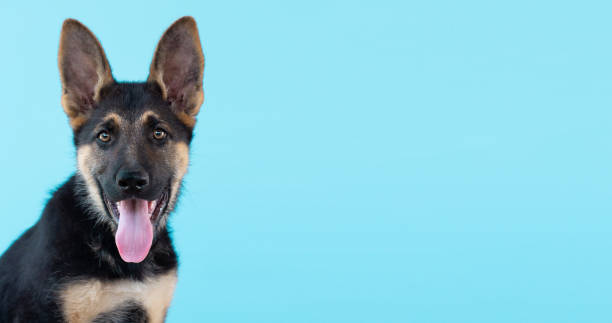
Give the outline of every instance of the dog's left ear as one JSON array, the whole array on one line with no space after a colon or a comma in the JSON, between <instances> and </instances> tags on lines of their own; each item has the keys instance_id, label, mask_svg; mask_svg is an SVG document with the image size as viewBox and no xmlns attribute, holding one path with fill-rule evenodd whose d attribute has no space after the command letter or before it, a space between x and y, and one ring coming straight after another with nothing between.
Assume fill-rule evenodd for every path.
<instances>
[{"instance_id":1,"label":"dog's left ear","mask_svg":"<svg viewBox=\"0 0 612 323\"><path fill-rule=\"evenodd\" d=\"M157 83L161 89L163 98L171 104L173 110L185 124L191 127L195 126L195 118L204 99L202 80L203 82L204 59L196 23L193 18L188 16L179 19L168 28L159 42L152 61L148 81Z\"/></svg>"},{"instance_id":2,"label":"dog's left ear","mask_svg":"<svg viewBox=\"0 0 612 323\"><path fill-rule=\"evenodd\" d=\"M114 82L110 67L103 49L100 43L90 30L78 21L73 19L66 19L63 24L60 39L58 62L62 85L62 103L64 110L69 117L72 128L76 130L86 121L89 115L99 102L101 89Z\"/></svg>"}]
</instances>

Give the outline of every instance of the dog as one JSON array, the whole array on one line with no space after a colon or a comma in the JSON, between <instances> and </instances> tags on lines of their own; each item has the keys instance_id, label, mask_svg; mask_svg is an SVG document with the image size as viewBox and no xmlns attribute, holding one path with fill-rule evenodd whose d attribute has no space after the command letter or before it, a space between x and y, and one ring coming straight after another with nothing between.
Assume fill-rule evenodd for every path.
<instances>
[{"instance_id":1,"label":"dog","mask_svg":"<svg viewBox=\"0 0 612 323\"><path fill-rule=\"evenodd\" d=\"M183 17L175 22L165 31L156 48L146 82L116 82L103 48L92 32L77 20L68 19L63 22L60 40L58 62L62 86L61 102L72 129L77 161L77 171L51 195L39 220L13 243L0 258L0 322L163 322L177 282L177 258L167 226L168 217L174 208L189 161L189 150L197 115L204 100L203 87L204 58L196 23L192 17Z\"/></svg>"}]
</instances>

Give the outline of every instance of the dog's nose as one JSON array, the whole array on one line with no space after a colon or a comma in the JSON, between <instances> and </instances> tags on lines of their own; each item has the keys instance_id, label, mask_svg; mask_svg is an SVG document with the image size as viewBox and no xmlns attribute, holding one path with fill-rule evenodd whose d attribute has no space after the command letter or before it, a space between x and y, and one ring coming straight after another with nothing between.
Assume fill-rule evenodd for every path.
<instances>
[{"instance_id":1,"label":"dog's nose","mask_svg":"<svg viewBox=\"0 0 612 323\"><path fill-rule=\"evenodd\" d=\"M147 173L143 170L123 169L118 172L116 181L119 188L123 191L128 191L137 192L143 190L149 183L149 177Z\"/></svg>"}]
</instances>

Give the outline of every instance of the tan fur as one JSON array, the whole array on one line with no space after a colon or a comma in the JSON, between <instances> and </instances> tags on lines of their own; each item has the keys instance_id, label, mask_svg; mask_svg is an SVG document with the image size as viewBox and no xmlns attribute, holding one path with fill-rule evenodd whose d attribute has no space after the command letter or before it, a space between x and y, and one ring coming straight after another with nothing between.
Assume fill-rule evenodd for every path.
<instances>
[{"instance_id":1,"label":"tan fur","mask_svg":"<svg viewBox=\"0 0 612 323\"><path fill-rule=\"evenodd\" d=\"M176 163L179 176L176 176L180 179L182 179L186 173L189 163L189 148L187 144L183 142L176 143L175 152Z\"/></svg>"},{"instance_id":2,"label":"tan fur","mask_svg":"<svg viewBox=\"0 0 612 323\"><path fill-rule=\"evenodd\" d=\"M113 120L117 125L121 125L123 121L123 118L119 115L115 113L111 112L104 117L103 121L106 122L110 120Z\"/></svg>"},{"instance_id":3,"label":"tan fur","mask_svg":"<svg viewBox=\"0 0 612 323\"><path fill-rule=\"evenodd\" d=\"M177 114L176 115L181 122L192 129L195 125L196 120L195 118L188 115L185 112L179 111L175 113ZM159 116L152 111L145 111L140 118L140 123L144 125L149 117L154 117L158 119L162 119ZM203 100L198 104L201 105L203 101ZM201 94L202 98L203 96L203 92Z\"/></svg>"},{"instance_id":4,"label":"tan fur","mask_svg":"<svg viewBox=\"0 0 612 323\"><path fill-rule=\"evenodd\" d=\"M175 173L173 180L171 184L171 195L169 199L168 208L173 209L176 204L179 189L183 178L187 172L188 167L189 163L189 148L187 144L182 142L178 142L174 147L174 152L172 158L174 159L172 163L174 165ZM160 219L160 223L159 228L164 227L168 217L166 216Z\"/></svg>"},{"instance_id":5,"label":"tan fur","mask_svg":"<svg viewBox=\"0 0 612 323\"><path fill-rule=\"evenodd\" d=\"M175 152L174 156L175 160L174 165L175 165L176 173L174 180L172 184L172 191L177 192L180 184L187 171L189 163L189 148L187 144L182 142L178 142L175 146Z\"/></svg>"},{"instance_id":6,"label":"tan fur","mask_svg":"<svg viewBox=\"0 0 612 323\"><path fill-rule=\"evenodd\" d=\"M195 117L193 117L184 112L177 112L176 114L179 120L189 128L193 128L195 125L196 121ZM200 111L199 110L199 106L202 104L203 100L202 101L201 99L196 110ZM203 93L201 93L201 97L203 98Z\"/></svg>"},{"instance_id":7,"label":"tan fur","mask_svg":"<svg viewBox=\"0 0 612 323\"><path fill-rule=\"evenodd\" d=\"M97 279L80 281L68 285L61 291L62 307L64 317L68 323L81 323L90 322L99 314L111 311L130 301L137 302L146 310L149 322L153 323L164 322L166 312L171 302L177 280L176 270L167 274L148 279L141 282L133 280L102 281Z\"/></svg>"},{"instance_id":8,"label":"tan fur","mask_svg":"<svg viewBox=\"0 0 612 323\"><path fill-rule=\"evenodd\" d=\"M157 119L160 119L160 117L154 112L150 110L146 111L139 117L139 119L141 124L146 124L147 120L151 117L153 117Z\"/></svg>"},{"instance_id":9,"label":"tan fur","mask_svg":"<svg viewBox=\"0 0 612 323\"><path fill-rule=\"evenodd\" d=\"M100 197L99 188L93 176L93 171L90 167L95 164L95 157L92 146L93 145L89 144L80 146L77 151L77 162L78 172L84 180L86 186L87 194L97 212L104 214L105 212L105 208L104 203Z\"/></svg>"},{"instance_id":10,"label":"tan fur","mask_svg":"<svg viewBox=\"0 0 612 323\"><path fill-rule=\"evenodd\" d=\"M83 115L74 114L70 112L68 107L70 106L68 102L70 100L66 95L62 95L61 103L64 108L65 113L69 116L69 123L72 129L77 129L81 127L87 120L87 117Z\"/></svg>"}]
</instances>

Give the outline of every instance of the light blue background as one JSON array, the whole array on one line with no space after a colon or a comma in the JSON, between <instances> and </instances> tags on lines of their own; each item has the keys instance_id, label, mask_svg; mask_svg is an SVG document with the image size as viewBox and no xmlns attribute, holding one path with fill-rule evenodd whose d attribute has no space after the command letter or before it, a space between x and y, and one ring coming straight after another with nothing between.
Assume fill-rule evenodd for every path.
<instances>
[{"instance_id":1,"label":"light blue background","mask_svg":"<svg viewBox=\"0 0 612 323\"><path fill-rule=\"evenodd\" d=\"M61 20L70 16L85 22L101 40L118 80L144 80L156 44L165 28L182 15L193 15L198 22L207 62L205 77L206 101L200 114L184 196L171 222L181 262L179 281L168 322L612 322L612 156L611 143L612 7L603 1L428 1L410 2L360 1L248 2L234 1L152 2L119 1L6 4L0 4L0 76L2 149L0 154L1 250L37 219L50 190L67 178L75 168L71 134L61 107L56 57Z\"/></svg>"}]
</instances>

